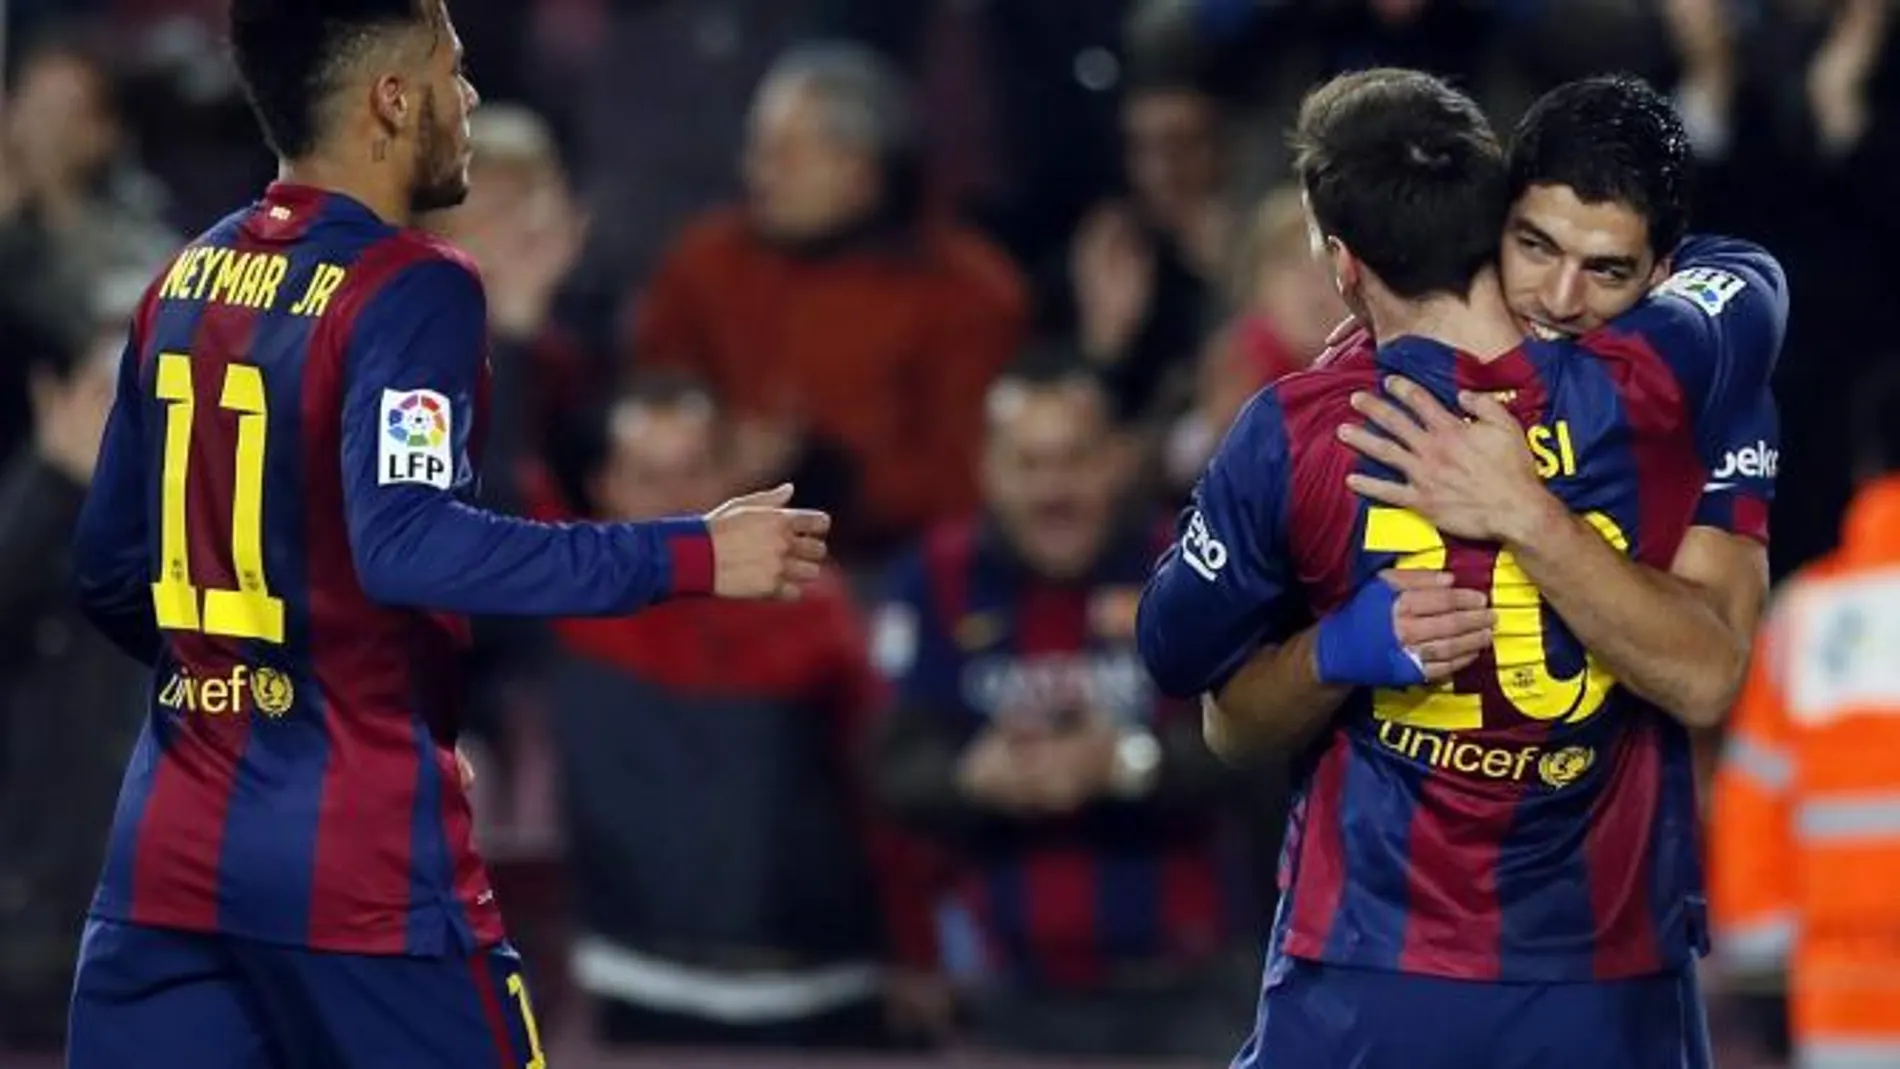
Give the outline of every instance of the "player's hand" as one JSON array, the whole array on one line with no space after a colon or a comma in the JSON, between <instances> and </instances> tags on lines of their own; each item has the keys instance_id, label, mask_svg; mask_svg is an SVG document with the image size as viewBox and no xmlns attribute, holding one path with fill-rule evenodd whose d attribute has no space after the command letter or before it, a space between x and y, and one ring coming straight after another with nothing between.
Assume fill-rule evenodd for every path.
<instances>
[{"instance_id":1,"label":"player's hand","mask_svg":"<svg viewBox=\"0 0 1900 1069\"><path fill-rule=\"evenodd\" d=\"M714 594L722 598L796 600L805 588L819 578L827 552L825 538L830 528L830 517L824 512L785 508L794 493L790 483L729 500L706 515L714 553Z\"/></svg>"},{"instance_id":2,"label":"player's hand","mask_svg":"<svg viewBox=\"0 0 1900 1069\"><path fill-rule=\"evenodd\" d=\"M1473 663L1492 644L1495 614L1483 592L1453 587L1453 577L1448 572L1407 569L1387 569L1380 576L1399 593L1393 605L1394 631L1401 645L1417 656L1428 682L1440 682Z\"/></svg>"},{"instance_id":3,"label":"player's hand","mask_svg":"<svg viewBox=\"0 0 1900 1069\"><path fill-rule=\"evenodd\" d=\"M1462 391L1458 400L1472 418L1468 421L1451 412L1421 386L1395 375L1385 381L1388 398L1367 392L1353 394L1352 405L1372 426L1342 425L1337 434L1353 450L1398 472L1403 482L1356 474L1347 476L1348 488L1371 500L1416 512L1446 534L1474 540L1505 541L1525 518L1539 514L1550 495L1541 482L1521 424L1494 396Z\"/></svg>"}]
</instances>

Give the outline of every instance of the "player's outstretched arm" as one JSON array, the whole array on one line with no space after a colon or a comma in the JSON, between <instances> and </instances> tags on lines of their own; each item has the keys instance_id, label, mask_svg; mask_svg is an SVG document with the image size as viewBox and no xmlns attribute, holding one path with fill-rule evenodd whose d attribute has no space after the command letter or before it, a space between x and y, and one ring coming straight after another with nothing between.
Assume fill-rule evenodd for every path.
<instances>
[{"instance_id":1,"label":"player's outstretched arm","mask_svg":"<svg viewBox=\"0 0 1900 1069\"><path fill-rule=\"evenodd\" d=\"M129 342L122 358L116 395L109 415L94 473L74 534L73 553L76 594L81 609L101 632L133 658L150 665L158 653L159 642L150 584L151 574L147 547L146 488L138 354L135 344Z\"/></svg>"},{"instance_id":2,"label":"player's outstretched arm","mask_svg":"<svg viewBox=\"0 0 1900 1069\"><path fill-rule=\"evenodd\" d=\"M572 616L628 613L668 596L715 593L733 597L786 597L816 576L828 519L817 513L783 509L789 486L729 502L708 516L613 524L545 524L505 516L470 506L455 495L474 481L468 445L484 344L485 310L479 282L466 266L447 259L428 259L401 271L372 294L365 294L347 346L342 437L344 503L354 564L366 594L383 603L474 614Z\"/></svg>"}]
</instances>

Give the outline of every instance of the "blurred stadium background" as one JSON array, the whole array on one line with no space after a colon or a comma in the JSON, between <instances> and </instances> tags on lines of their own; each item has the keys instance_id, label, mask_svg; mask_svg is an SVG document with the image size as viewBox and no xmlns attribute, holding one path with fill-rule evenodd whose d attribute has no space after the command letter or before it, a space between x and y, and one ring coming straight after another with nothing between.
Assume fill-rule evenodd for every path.
<instances>
[{"instance_id":1,"label":"blurred stadium background","mask_svg":"<svg viewBox=\"0 0 1900 1069\"><path fill-rule=\"evenodd\" d=\"M1589 72L1632 70L1676 94L1703 166L1694 227L1762 240L1789 268L1796 307L1778 378L1784 431L1773 555L1777 578L1829 548L1850 488L1839 414L1861 378L1891 359L1874 320L1894 281L1878 257L1900 237L1900 98L1883 0L459 0L452 5L481 94L474 196L435 224L471 250L487 278L497 382L484 489L497 505L540 515L640 516L706 506L735 488L791 475L804 501L836 509L849 584L798 610L679 611L622 627L486 625L474 654L476 803L512 930L532 961L545 1041L557 1065L872 1065L918 1058L1223 1061L1247 1030L1284 784L1274 767L1218 771L1165 709L1154 718L1167 770L1139 819L1181 832L1128 841L1075 831L1114 763L1098 732L1049 759L1074 786L1067 799L1004 821L978 803L964 734L917 724L908 684L918 621L885 601L890 562L960 553L953 526L987 505L1021 569L991 576L1003 587L1093 567L1105 544L1166 519L1241 399L1314 355L1340 309L1310 265L1280 136L1301 90L1335 71L1382 63L1448 74L1480 97L1502 129L1543 88ZM56 1065L71 955L145 682L64 603L63 542L92 462L127 308L174 245L257 193L273 172L220 50L221 0L10 0L0 123L0 794L0 1052L4 1065ZM964 683L1017 713L1144 718L1154 704L1125 656L1130 586L1090 589L1095 657L975 659ZM983 420L991 380L1023 352L1077 353L1105 373L1113 411L1053 400L1029 417ZM1716 983L1712 1004L1727 1066L1778 1065L1777 996ZM971 650L987 643L975 609L946 623ZM929 577L910 602L926 612L950 595Z\"/></svg>"}]
</instances>

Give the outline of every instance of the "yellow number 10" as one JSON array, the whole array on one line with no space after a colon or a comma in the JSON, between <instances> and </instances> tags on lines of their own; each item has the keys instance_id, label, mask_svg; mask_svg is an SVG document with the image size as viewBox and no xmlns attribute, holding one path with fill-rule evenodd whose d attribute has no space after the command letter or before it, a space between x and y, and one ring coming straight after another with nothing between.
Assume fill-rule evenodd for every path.
<instances>
[{"instance_id":1,"label":"yellow number 10","mask_svg":"<svg viewBox=\"0 0 1900 1069\"><path fill-rule=\"evenodd\" d=\"M1587 651L1583 669L1574 676L1557 677L1549 670L1545 648L1541 595L1509 551L1500 549L1492 567L1490 598L1496 617L1493 648L1499 690L1517 711L1529 719L1582 721L1600 710L1615 680ZM1373 692L1375 718L1438 731L1469 731L1484 726L1483 700L1480 694L1457 692L1450 680L1436 685ZM1413 511L1376 505L1368 510L1363 545L1368 552L1398 554L1396 568L1443 569L1447 552L1444 535ZM1608 515L1591 511L1584 518L1619 551L1628 551L1627 537Z\"/></svg>"},{"instance_id":2,"label":"yellow number 10","mask_svg":"<svg viewBox=\"0 0 1900 1069\"><path fill-rule=\"evenodd\" d=\"M158 627L279 643L284 639L284 604L268 592L263 569L262 505L268 400L261 371L254 365L230 364L225 372L219 407L239 413L231 510L231 562L240 587L203 591L201 615L199 588L192 584L186 524L187 481L195 404L192 362L187 354L162 353L157 359L156 395L166 406L160 501L160 576L151 586Z\"/></svg>"}]
</instances>

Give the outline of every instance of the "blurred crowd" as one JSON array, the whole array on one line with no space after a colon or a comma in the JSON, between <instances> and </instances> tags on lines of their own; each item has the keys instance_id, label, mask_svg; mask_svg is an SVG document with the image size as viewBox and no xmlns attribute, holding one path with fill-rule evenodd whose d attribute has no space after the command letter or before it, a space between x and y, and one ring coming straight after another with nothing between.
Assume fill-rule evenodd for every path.
<instances>
[{"instance_id":1,"label":"blurred crowd","mask_svg":"<svg viewBox=\"0 0 1900 1069\"><path fill-rule=\"evenodd\" d=\"M1889 282L1878 257L1900 233L1900 99L1887 0L477 0L453 3L479 90L472 197L431 223L473 254L486 279L495 383L482 490L495 506L544 518L643 518L704 509L737 490L793 481L798 502L834 512L840 572L816 597L787 605L675 604L629 619L479 627L470 741L484 842L551 1026L601 1044L920 1048L956 1037L1015 1052L1225 1059L1248 1029L1284 793L1276 767L1227 768L1204 750L1196 712L1158 698L1133 655L1133 612L1142 579L1198 469L1249 394L1314 357L1344 309L1308 249L1298 193L1285 188L1284 128L1302 89L1333 72L1380 63L1435 69L1476 93L1502 129L1544 88L1590 72L1632 70L1675 94L1702 166L1694 228L1759 239L1787 265L1795 309L1777 381L1784 425L1773 555L1778 576L1832 546L1849 486L1838 413L1860 378L1887 361L1884 333L1867 330ZM138 670L87 629L66 600L62 555L96 449L128 308L175 244L256 194L273 172L220 53L218 0L13 0L0 143L0 842L0 1047L57 1044L76 934L145 686Z\"/></svg>"}]
</instances>

